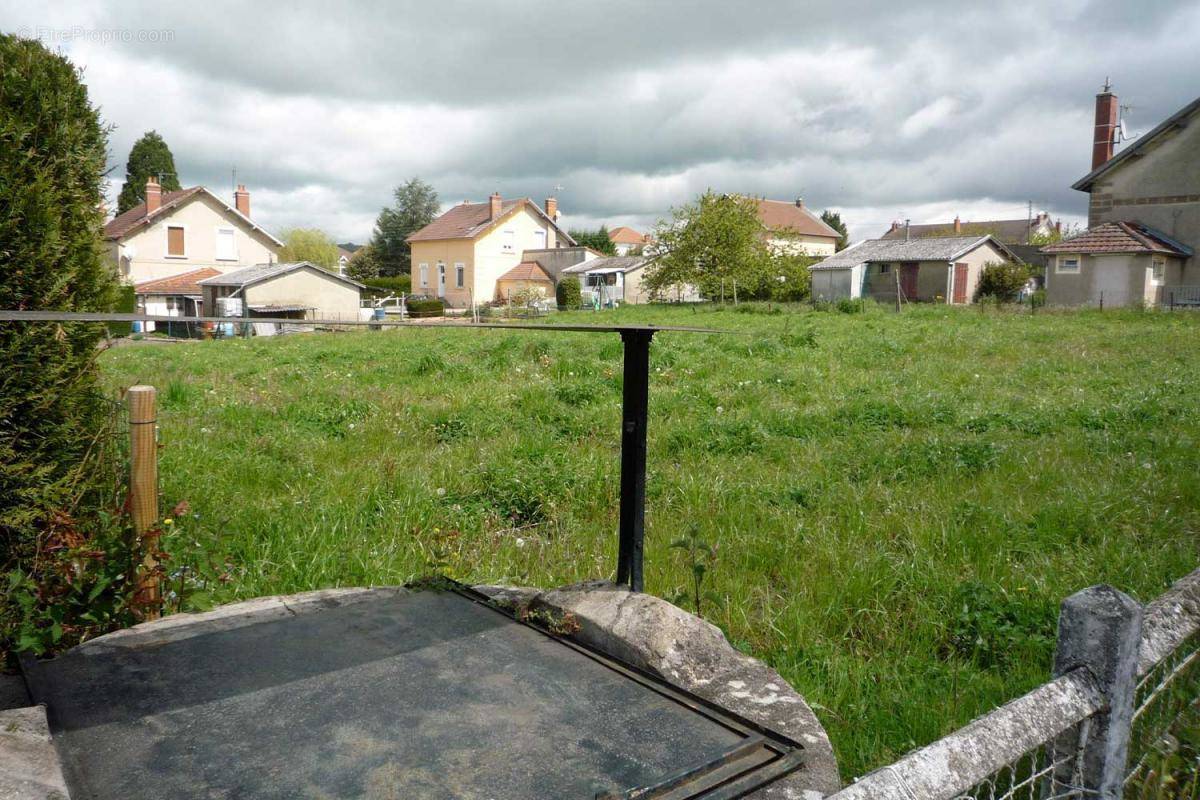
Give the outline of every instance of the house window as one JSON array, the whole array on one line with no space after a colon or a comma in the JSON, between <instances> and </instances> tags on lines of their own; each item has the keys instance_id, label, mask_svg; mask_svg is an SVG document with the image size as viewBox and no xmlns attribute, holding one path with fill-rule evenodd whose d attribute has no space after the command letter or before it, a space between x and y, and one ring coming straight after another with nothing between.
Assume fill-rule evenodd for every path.
<instances>
[{"instance_id":1,"label":"house window","mask_svg":"<svg viewBox=\"0 0 1200 800\"><path fill-rule=\"evenodd\" d=\"M166 299L166 307L168 312L174 312L178 310L177 298L173 296L168 296Z\"/></svg>"},{"instance_id":2,"label":"house window","mask_svg":"<svg viewBox=\"0 0 1200 800\"><path fill-rule=\"evenodd\" d=\"M1056 273L1065 274L1078 274L1081 270L1081 256L1058 256L1056 262Z\"/></svg>"},{"instance_id":3,"label":"house window","mask_svg":"<svg viewBox=\"0 0 1200 800\"><path fill-rule=\"evenodd\" d=\"M506 252L513 252L515 249L515 230L511 229L507 229L503 231L502 249Z\"/></svg>"},{"instance_id":4,"label":"house window","mask_svg":"<svg viewBox=\"0 0 1200 800\"><path fill-rule=\"evenodd\" d=\"M463 288L465 279L465 265L460 262L455 264L455 284L457 288Z\"/></svg>"},{"instance_id":5,"label":"house window","mask_svg":"<svg viewBox=\"0 0 1200 800\"><path fill-rule=\"evenodd\" d=\"M1152 270L1151 279L1154 284L1160 285L1164 282L1165 274L1165 259L1155 257L1152 261Z\"/></svg>"},{"instance_id":6,"label":"house window","mask_svg":"<svg viewBox=\"0 0 1200 800\"><path fill-rule=\"evenodd\" d=\"M882 274L888 274L891 269L891 264L884 263L879 265L879 272L882 276Z\"/></svg>"},{"instance_id":7,"label":"house window","mask_svg":"<svg viewBox=\"0 0 1200 800\"><path fill-rule=\"evenodd\" d=\"M534 249L545 249L546 243L546 230L538 230L534 232Z\"/></svg>"},{"instance_id":8,"label":"house window","mask_svg":"<svg viewBox=\"0 0 1200 800\"><path fill-rule=\"evenodd\" d=\"M183 226L167 226L167 250L166 255L170 257L186 257L185 244L185 230Z\"/></svg>"},{"instance_id":9,"label":"house window","mask_svg":"<svg viewBox=\"0 0 1200 800\"><path fill-rule=\"evenodd\" d=\"M237 261L237 256L235 230L231 228L216 229L216 243L215 256L216 260Z\"/></svg>"},{"instance_id":10,"label":"house window","mask_svg":"<svg viewBox=\"0 0 1200 800\"><path fill-rule=\"evenodd\" d=\"M428 263L420 263L419 268L419 285L422 287L428 287L428 277L429 267Z\"/></svg>"}]
</instances>

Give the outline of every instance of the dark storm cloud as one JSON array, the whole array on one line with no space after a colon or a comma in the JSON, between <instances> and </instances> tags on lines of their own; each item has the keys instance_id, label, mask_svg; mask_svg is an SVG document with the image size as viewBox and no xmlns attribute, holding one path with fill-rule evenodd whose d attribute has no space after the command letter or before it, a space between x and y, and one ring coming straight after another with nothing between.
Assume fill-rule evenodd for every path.
<instances>
[{"instance_id":1,"label":"dark storm cloud","mask_svg":"<svg viewBox=\"0 0 1200 800\"><path fill-rule=\"evenodd\" d=\"M706 187L786 198L802 195L813 206L842 208L861 237L899 215L1018 214L1028 200L1065 216L1081 214L1086 199L1068 186L1088 168L1092 95L1112 75L1133 130L1144 130L1195 96L1200 15L1195 2L1099 3L825 2L511 2L341 5L332 3L244 4L213 2L185 9L159 0L38 9L16 4L0 12L4 27L171 30L170 43L60 41L86 73L90 91L117 129L111 142L115 161L122 164L131 142L152 127L170 141L185 182L227 188L233 167L253 187L256 211L270 225L319 224L340 237L363 238L396 182L416 173L435 184L445 202L481 198L492 190L538 198L555 191L571 220L650 223Z\"/></svg>"}]
</instances>

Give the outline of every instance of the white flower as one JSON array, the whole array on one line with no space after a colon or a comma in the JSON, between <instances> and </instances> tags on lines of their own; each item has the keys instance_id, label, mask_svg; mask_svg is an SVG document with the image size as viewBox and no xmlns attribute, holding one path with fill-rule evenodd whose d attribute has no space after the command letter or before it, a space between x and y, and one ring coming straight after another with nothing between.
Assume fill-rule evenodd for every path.
<instances>
[{"instance_id":1,"label":"white flower","mask_svg":"<svg viewBox=\"0 0 1200 800\"><path fill-rule=\"evenodd\" d=\"M435 490L438 497L444 497L446 493L446 489L443 487L439 487Z\"/></svg>"},{"instance_id":2,"label":"white flower","mask_svg":"<svg viewBox=\"0 0 1200 800\"><path fill-rule=\"evenodd\" d=\"M349 429L353 430L356 426L355 427L355 423L349 423Z\"/></svg>"},{"instance_id":3,"label":"white flower","mask_svg":"<svg viewBox=\"0 0 1200 800\"><path fill-rule=\"evenodd\" d=\"M525 540L520 537L515 538L515 543L518 548L523 548L525 544Z\"/></svg>"},{"instance_id":4,"label":"white flower","mask_svg":"<svg viewBox=\"0 0 1200 800\"><path fill-rule=\"evenodd\" d=\"M715 410L717 414L723 413L723 409L724 410L722 406L717 406Z\"/></svg>"}]
</instances>

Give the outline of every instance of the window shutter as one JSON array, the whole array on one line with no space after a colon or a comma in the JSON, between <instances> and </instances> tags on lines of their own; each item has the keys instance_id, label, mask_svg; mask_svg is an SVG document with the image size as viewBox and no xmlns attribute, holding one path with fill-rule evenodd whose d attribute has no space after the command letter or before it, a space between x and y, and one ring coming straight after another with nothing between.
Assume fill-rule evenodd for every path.
<instances>
[{"instance_id":1,"label":"window shutter","mask_svg":"<svg viewBox=\"0 0 1200 800\"><path fill-rule=\"evenodd\" d=\"M184 231L183 227L167 227L167 254L174 256L182 256L185 254Z\"/></svg>"}]
</instances>

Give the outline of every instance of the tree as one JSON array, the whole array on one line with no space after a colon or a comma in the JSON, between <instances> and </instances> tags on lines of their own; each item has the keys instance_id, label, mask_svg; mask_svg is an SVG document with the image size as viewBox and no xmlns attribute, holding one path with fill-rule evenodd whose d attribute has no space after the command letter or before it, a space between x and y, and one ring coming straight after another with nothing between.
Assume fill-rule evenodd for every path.
<instances>
[{"instance_id":1,"label":"tree","mask_svg":"<svg viewBox=\"0 0 1200 800\"><path fill-rule=\"evenodd\" d=\"M356 251L351 257L347 266L347 275L354 280L365 283L380 275L379 254L374 244L367 244Z\"/></svg>"},{"instance_id":2,"label":"tree","mask_svg":"<svg viewBox=\"0 0 1200 800\"><path fill-rule=\"evenodd\" d=\"M578 278L574 276L568 276L561 279L556 287L556 301L559 309L572 310L580 308L582 304L581 284Z\"/></svg>"},{"instance_id":3,"label":"tree","mask_svg":"<svg viewBox=\"0 0 1200 800\"><path fill-rule=\"evenodd\" d=\"M0 324L0 456L0 573L11 577L0 597L0 652L8 651L14 640L24 649L40 635L61 637L80 621L59 604L54 628L47 619L50 606L81 587L87 596L93 556L77 556L81 551L93 552L102 487L116 462L103 443L112 440L110 409L101 394L95 360L105 327L93 323ZM0 308L70 311L109 311L115 299L115 270L102 260L102 193L108 135L73 64L36 42L0 33L0 176L0 244L5 266L0 271ZM17 580L37 582L34 590L22 594L24 606L12 599ZM52 576L60 569L74 590ZM66 562L67 555L81 558L74 566Z\"/></svg>"},{"instance_id":4,"label":"tree","mask_svg":"<svg viewBox=\"0 0 1200 800\"><path fill-rule=\"evenodd\" d=\"M610 237L606 225L602 224L599 228L594 230L585 229L569 230L568 234L578 245L588 247L610 256L616 256L616 248Z\"/></svg>"},{"instance_id":5,"label":"tree","mask_svg":"<svg viewBox=\"0 0 1200 800\"><path fill-rule=\"evenodd\" d=\"M118 198L117 213L121 213L145 202L145 187L149 178L156 177L163 191L176 191L181 189L172 153L163 138L155 131L151 130L144 135L132 146L126 166L126 178Z\"/></svg>"},{"instance_id":6,"label":"tree","mask_svg":"<svg viewBox=\"0 0 1200 800\"><path fill-rule=\"evenodd\" d=\"M840 251L848 245L848 231L838 212L828 209L822 212L821 217L822 221L839 233L839 237L836 243L836 251Z\"/></svg>"},{"instance_id":7,"label":"tree","mask_svg":"<svg viewBox=\"0 0 1200 800\"><path fill-rule=\"evenodd\" d=\"M280 237L285 246L280 250L279 257L281 262L296 262L307 261L326 269L336 272L340 252L332 238L319 229L294 228L283 231Z\"/></svg>"},{"instance_id":8,"label":"tree","mask_svg":"<svg viewBox=\"0 0 1200 800\"><path fill-rule=\"evenodd\" d=\"M671 220L660 222L655 232L657 259L648 267L644 283L651 294L661 294L676 284L695 284L709 297L751 297L769 294L773 256L767 244L755 199L732 195L719 195L708 189L696 202L673 210Z\"/></svg>"},{"instance_id":9,"label":"tree","mask_svg":"<svg viewBox=\"0 0 1200 800\"><path fill-rule=\"evenodd\" d=\"M1030 272L1027 265L1017 262L988 262L983 267L975 298L992 297L1001 302L1013 302L1017 300L1021 290L1029 280Z\"/></svg>"},{"instance_id":10,"label":"tree","mask_svg":"<svg viewBox=\"0 0 1200 800\"><path fill-rule=\"evenodd\" d=\"M379 274L387 276L402 274L411 274L411 250L406 240L408 236L431 222L438 215L439 205L437 193L431 185L415 176L395 189L393 205L382 209L377 219L371 244L375 247L378 258Z\"/></svg>"}]
</instances>

